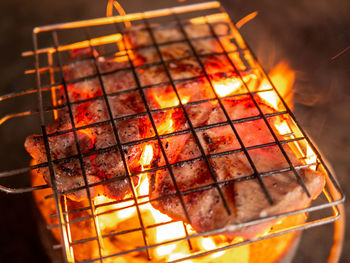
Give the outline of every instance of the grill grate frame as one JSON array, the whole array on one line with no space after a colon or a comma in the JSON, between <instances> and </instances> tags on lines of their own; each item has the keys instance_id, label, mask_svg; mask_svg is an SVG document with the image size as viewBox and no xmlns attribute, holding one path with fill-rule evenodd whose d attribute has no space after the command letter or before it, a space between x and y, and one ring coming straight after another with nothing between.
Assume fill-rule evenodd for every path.
<instances>
[{"instance_id":1,"label":"grill grate frame","mask_svg":"<svg viewBox=\"0 0 350 263\"><path fill-rule=\"evenodd\" d=\"M0 172L0 177L4 177L23 174L41 167L49 167L53 190L53 194L46 198L54 198L58 214L51 215L59 218L59 224L48 226L49 229L59 228L63 242L54 248L63 249L67 262L72 259L72 245L86 242L92 239L70 241L69 224L87 219L81 218L70 220L69 215L77 211L68 211L63 194L85 189L88 194L89 206L82 209L91 211L89 218L93 219L95 230L94 240L98 242L100 256L83 262L93 262L135 251L145 250L149 258L149 249L159 246L163 244L148 244L146 232L148 228L160 226L159 224L144 226L139 208L142 204L142 196L136 197L135 188L131 178L140 174L130 172L123 151L123 147L130 146L157 139L166 161L166 165L147 170L148 173L163 169L168 169L177 191L174 195L164 196L156 199L168 198L175 195L180 198L184 210L190 220L181 195L214 187L221 193L221 186L237 181L258 179L268 199L272 203L272 199L262 180L263 176L289 171L294 173L306 193L307 189L296 171L310 165L294 166L283 149L284 144L305 140L317 156L317 165L323 167L327 173L327 185L324 191L329 198L326 203L295 211L243 223L239 226L246 226L293 214L310 212L328 208L332 208L335 215L310 222L305 224L260 238L263 239L288 232L332 222L340 216L336 205L344 201L344 196L338 184L310 139L304 132L270 80L272 89L261 91L250 91L242 76L242 72L236 68L228 54L235 52L241 53L248 52L252 55L259 71L266 76L254 54L244 43L245 48L234 51L226 51L219 38L208 20L208 16L204 16L212 34L209 38L215 38L222 47L223 52L215 55L224 55L232 65L247 90L246 93L235 94L224 98L246 95L250 96L259 112L259 116L231 120L219 97L216 93L210 78L201 61L201 55L197 53L183 27L184 22L178 15L195 11L214 9L223 14L227 14L218 2L209 2L204 4L142 13L120 17L98 19L41 27L34 29L33 34L34 52L30 52L25 55L35 55L35 69L27 73L36 73L38 89L29 90L0 97L0 102L9 99L37 92L39 108L0 119L0 126L9 118L16 118L38 113L40 117L42 133L44 138L48 162L23 168ZM125 51L131 67L115 70L119 71L132 70L137 86L133 91L139 91L147 112L114 118L108 100L108 96L131 92L130 90L109 94L105 92L102 76L113 72L101 73L97 65L97 57L93 56L97 74L90 77L98 77L103 92L102 96L78 102L70 102L67 90L67 83L64 77L64 71L60 56L60 44L58 38L58 33L71 28L84 28L89 47L94 49L93 39L90 34L90 27L97 25L112 24L116 27L117 34L124 34L119 25L126 21L141 21L149 32L153 43L150 47L155 47L161 61L156 64L164 66L169 80L167 83L160 83L142 87L138 78L136 70L145 66L134 67L127 49ZM153 34L154 27L150 23L150 19L156 16L169 16L177 23L185 37L185 41L189 44L196 59L200 64L206 78L217 97L186 103L186 106L217 100L225 114L227 121L219 123L198 127L193 126L177 91L176 84L183 81L196 79L199 77L177 80L173 80L160 51L160 46L177 42L184 42L184 40L158 44ZM127 178L132 192L132 199L138 212L138 216L141 226L139 230L131 229L127 231L141 231L144 239L144 246L131 250L103 257L101 243L104 237L97 227L95 206L90 196L89 189L93 186ZM209 158L243 151L254 171L254 175L222 182L217 182L214 172L210 170L214 182L210 185L196 188L181 192L176 185L176 180L171 168L175 166L193 161L204 160L210 169ZM123 177L114 178L94 184L88 184L84 167L83 158L90 155L111 151L116 149L121 153L124 167L127 174ZM197 136L197 131L229 124L241 145L241 149L206 155L204 150ZM99 126L103 124L112 124L117 144L111 147L90 152L86 154L80 152L76 131L81 129ZM202 156L192 159L169 164L161 139L186 133L193 133ZM109 120L75 128L71 105L98 99L103 99L107 105ZM53 165L70 161L78 158L82 169L85 185L69 191L58 193L55 183ZM125 143L121 143L115 121L148 115L155 133L154 137ZM290 167L259 174L247 151L273 145L278 146L286 158ZM274 138L274 142L261 145L246 147L235 128L233 124L259 119L263 119ZM151 114L175 108L182 108L190 127L187 129L163 135L159 135ZM145 97L144 90L158 86L170 83L181 105L171 107L151 110ZM48 137L61 135L73 131L78 154L67 158L52 160L49 148ZM281 115L288 115L304 136L282 141L279 140L268 122L268 118ZM63 107L68 107L72 124L72 129L48 134L45 127L46 121L45 112L53 113ZM286 110L269 114L263 113L254 97L258 92L276 91ZM66 105L53 104L49 106L44 105L43 92L50 91L54 94L58 86L64 88L67 101ZM38 49L38 35L44 32L52 34L54 46L47 49ZM49 186L43 185L32 187L11 189L0 185L0 190L10 193L21 193L44 189ZM194 254L186 258L173 261L177 262L253 242L249 240L213 250ZM188 234L184 225L186 236L181 239L163 242L165 244L181 240L188 240L190 248L192 238L220 232L226 229L218 229L192 235ZM50 85L42 84L41 76L42 72L50 72ZM48 67L41 67L39 56L42 54L46 54L48 59ZM57 56L58 68L52 65L53 55ZM57 83L54 75L57 71L61 76L61 81ZM222 193L221 197L226 206L227 212L231 213ZM336 194L331 192L331 188L335 188ZM154 65L149 63L146 67ZM232 24L233 30L237 31ZM78 79L73 82L82 81Z\"/></svg>"}]
</instances>

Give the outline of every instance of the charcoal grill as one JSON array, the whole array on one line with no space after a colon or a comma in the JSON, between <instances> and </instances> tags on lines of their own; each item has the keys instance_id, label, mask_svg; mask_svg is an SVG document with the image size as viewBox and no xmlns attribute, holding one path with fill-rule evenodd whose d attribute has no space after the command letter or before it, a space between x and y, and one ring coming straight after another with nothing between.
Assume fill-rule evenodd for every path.
<instances>
[{"instance_id":1,"label":"charcoal grill","mask_svg":"<svg viewBox=\"0 0 350 263\"><path fill-rule=\"evenodd\" d=\"M169 171L176 189L176 194L179 198L186 214L189 218L182 196L203 189L198 187L182 193L177 186L175 177L172 171L174 166L201 159L207 164L214 182L211 186L217 189L228 212L230 211L220 187L231 182L218 182L208 159L236 152L243 152L247 158L255 173L250 176L234 180L238 181L257 179L271 204L274 202L262 179L263 177L285 172L293 172L305 193L309 195L307 188L298 174L298 170L312 166L326 174L326 185L321 195L307 208L238 224L237 227L243 227L298 214L310 213L307 222L273 232L253 240L245 240L221 247L197 252L173 261L178 262L221 251L260 240L333 222L340 217L339 205L344 201L344 196L335 178L317 149L298 123L293 114L245 42L219 2L205 3L139 13L116 16L38 27L33 30L33 39L34 51L22 53L26 57L35 57L35 69L26 70L26 74L36 77L37 89L30 89L1 96L0 101L4 103L13 100L18 100L27 96L37 96L37 106L25 111L12 113L0 118L0 126L12 118L18 123L16 127L20 127L22 121L29 116L40 120L40 127L44 138L47 157L47 163L31 165L22 168L0 171L0 177L22 176L27 177L28 173L42 167L49 167L53 193L45 198L54 200L57 212L50 216L58 218L57 224L49 225L48 229L60 229L61 243L54 245L54 249L62 249L65 261L74 262L74 255L72 245L96 240L100 256L83 261L88 262L102 261L106 259L137 251L145 251L151 261L149 250L169 243L187 240L190 247L193 238L221 233L228 229L222 228L195 234L186 232L185 237L151 245L147 238L147 229L160 227L157 225L145 225L139 206L144 204L143 196L137 196L131 177L140 174L129 171L124 151L125 147L153 140L157 140L166 162L164 166L150 169L146 172L153 172L165 168ZM71 107L78 102L70 102L67 90L67 83L63 73L66 63L65 54L78 47L87 47L99 49L101 57L118 52L127 57L131 67L115 70L120 71L131 70L138 86L134 89L111 94L106 93L102 79L104 73L99 72L96 55L92 57L96 67L96 75L102 87L103 95L85 101L104 99L108 110L109 120L81 127L75 127ZM185 42L190 46L194 57L200 65L204 73L201 77L206 78L215 94L215 98L190 102L185 105L192 105L217 100L228 121L201 127L194 127L186 111L176 87L176 83L192 79L173 80L166 63L160 51L160 46L171 43L157 43L154 32L164 20L177 26L184 35L184 39L176 42ZM96 206L90 196L89 187L127 178L132 192L132 200L136 209L140 225L140 229L127 229L126 231L142 231L143 245L134 249L103 256L103 236L99 230L96 213ZM197 53L191 41L194 40L184 31L184 26L192 18L209 26L211 34L208 38L217 40L224 52L213 54L227 57L240 79L247 92L231 95L227 97L247 95L252 99L259 112L258 116L235 120L231 120L222 102L222 98L215 92L211 79L201 61L202 55ZM151 47L155 48L160 59L157 64L164 66L169 82L145 86L141 86L137 73L138 67L133 65L128 47L123 36L131 24L142 24L153 40ZM98 154L118 149L121 154L126 173L124 177L113 178L96 184L88 184L83 161L87 155ZM91 211L87 218L74 218L75 222L92 219L94 224L93 237L75 241L71 240L69 215L78 211L67 209L65 193L87 189L88 205L80 210ZM229 125L240 143L241 149L226 152L206 155L197 135L197 131L221 126ZM77 130L111 123L117 144L111 147L86 154L81 153L78 145ZM170 164L160 139L190 132L194 137L202 156L197 158ZM115 122L141 115L148 115L155 133L154 137L126 143L121 143ZM53 164L66 162L73 159L79 160L86 185L61 193L57 192ZM249 155L250 150L274 145L280 149L289 164L288 168L259 173ZM274 139L272 143L250 147L246 147L236 129L234 124L259 119L264 120ZM146 112L129 116L114 118L109 103L108 96L131 92L139 92L145 105ZM159 136L152 114L174 108L182 108L189 125L188 129ZM163 109L151 109L145 97L145 89L165 84L171 85L180 103L180 105ZM70 132L74 133L78 154L72 157L54 160L50 154L48 137ZM259 106L254 96L261 92L272 92L277 94L285 109L281 112L266 114ZM62 107L68 107L73 129L51 134L47 133L46 126ZM317 157L315 162L297 166L292 163L282 145L286 144L297 144L306 159L306 150L309 146ZM269 119L281 115L289 119L291 133L284 135L285 140L280 140L272 128ZM235 50L226 50L220 40L223 36L216 33L212 25L224 21L230 28L230 40L238 48ZM268 80L272 88L265 90L255 90L243 80L244 71L254 72L260 78ZM40 191L50 187L45 184L23 187L11 187L0 186L0 190L12 194L19 194L27 192ZM58 104L55 91L60 87L64 88L67 101L66 105ZM246 66L244 70L238 69L229 56L235 52ZM41 47L41 41L51 39L52 47ZM117 236L123 233L117 232L112 234ZM102 208L111 204L101 204ZM117 41L121 45L114 45Z\"/></svg>"}]
</instances>

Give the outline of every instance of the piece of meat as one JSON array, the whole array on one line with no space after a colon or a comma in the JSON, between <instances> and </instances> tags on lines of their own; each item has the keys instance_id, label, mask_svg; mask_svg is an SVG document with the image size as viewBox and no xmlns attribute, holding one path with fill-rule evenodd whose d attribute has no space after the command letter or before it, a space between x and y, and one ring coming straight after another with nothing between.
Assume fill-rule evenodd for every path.
<instances>
[{"instance_id":1,"label":"piece of meat","mask_svg":"<svg viewBox=\"0 0 350 263\"><path fill-rule=\"evenodd\" d=\"M81 49L73 52L71 56L74 61L65 67L64 76L68 84L67 91L72 107L73 120L76 128L100 122L107 121L109 117L104 99L101 85L98 78L93 76L97 71L90 49ZM115 95L111 95L117 92L135 88L136 83L130 70L113 72L114 71L128 66L126 62L121 62L112 58L98 57L97 62L98 69L104 74L102 77L104 88L107 94L112 114L114 118L145 112L145 108L139 93L133 91ZM120 199L127 195L129 187L119 153L106 153L104 158L100 159L100 154L90 155L83 160L88 183L99 183L106 179L117 177L125 178L103 186L90 188L92 198L100 194L106 194L109 198ZM96 150L117 145L110 126L98 126L77 131L78 142L81 153L86 154L91 150ZM65 163L55 164L55 175L58 192L68 191L85 185L78 160L74 159ZM115 123L122 143L146 138L154 136L149 119L144 115L138 118L126 119ZM49 140L52 158L57 159L72 157L78 155L73 132L55 136L51 136ZM136 69L141 85L145 86L169 81L164 69L160 64L155 66ZM196 76L200 73L200 67L194 59L188 59L177 63L169 64L171 74L173 78ZM28 136L25 145L26 149L39 163L46 162L46 155L42 137L38 135ZM47 127L48 134L65 131L72 128L70 117L67 106L58 111L58 119ZM176 127L164 128L162 124L165 114L159 113L153 115L159 134L171 132L179 127L186 128L183 116L177 109L169 115L174 119ZM135 53L134 66L158 62L159 58L154 48L140 48ZM179 89L180 96L186 96L186 91L195 86L192 91L193 95L200 89L202 97L207 97L206 87L201 80L196 80L192 83L182 83ZM140 168L139 159L143 149L135 147L139 152L132 151L126 157L130 169L137 172ZM162 49L171 59L180 54L189 55L189 50L182 52L181 45L176 48L176 52L171 49ZM74 200L81 200L86 198L86 192L82 190L67 195ZM63 86L58 92L58 97L61 104L65 104L67 100ZM48 168L42 168L41 172L47 182L51 184ZM106 169L107 165L102 160L112 160L118 169ZM146 36L146 40L134 45L136 47L146 46L149 41ZM159 31L156 38L164 38L163 33L167 35L166 31ZM133 181L136 186L139 178L135 176ZM137 35L143 36L145 32L136 32ZM160 104L157 100L154 104ZM194 100L197 96L192 96Z\"/></svg>"},{"instance_id":2,"label":"piece of meat","mask_svg":"<svg viewBox=\"0 0 350 263\"><path fill-rule=\"evenodd\" d=\"M90 151L99 150L111 147L116 147L116 141L111 124L102 124L96 126L77 130L78 145L82 154L88 154L83 160L88 185L102 182L107 179L113 179L113 181L106 184L102 184L89 188L90 194L92 198L102 194L111 198L119 200L129 195L131 191L120 153L116 150L104 152L97 154L90 154ZM96 73L95 65L90 57L91 53L88 48L72 52L72 59L78 59L67 66L64 74L67 81L74 81L68 83L67 90L71 105L74 124L76 128L109 120L107 108L104 98L100 98L88 101L81 101L103 96L101 85L97 77L86 79L80 79ZM76 146L74 132L64 132L72 128L70 116L67 106L58 110L58 118L52 123L46 126L51 154L51 158L55 161L54 166L56 184L58 192L72 191L66 195L73 200L79 201L87 198L87 193L85 189L77 191L73 189L86 186L77 156L78 152ZM116 126L122 143L142 139L153 136L153 132L149 129L150 121L145 115L140 117L116 122ZM113 118L145 112L145 108L138 92L130 92L119 95L108 96ZM134 87L135 83L132 74L117 72L103 75L104 86L108 94ZM32 135L27 137L25 144L25 148L38 163L47 163L46 153L42 135ZM125 155L131 172L142 171L138 162L139 156L133 152ZM103 71L108 72L119 68L117 61L105 59L98 59L98 65ZM52 184L48 167L38 169L48 184ZM65 104L67 101L63 87L58 90L58 97L61 104ZM139 180L138 176L132 176L133 185L137 185ZM72 158L61 163L56 161L68 157ZM139 145L139 152L142 153L142 146ZM55 135L58 131L63 134ZM117 79L119 83L114 83Z\"/></svg>"},{"instance_id":3,"label":"piece of meat","mask_svg":"<svg viewBox=\"0 0 350 263\"><path fill-rule=\"evenodd\" d=\"M88 184L92 184L101 182L107 179L116 178L116 180L107 184L101 186L89 187L91 197L93 198L101 194L117 200L122 199L130 193L130 188L120 154L117 150L87 156L83 158L83 162ZM58 192L65 192L85 185L81 167L79 161L76 156L77 152L73 131L62 135L49 137L49 143L51 151L51 156L53 160L70 157L75 158L66 162L54 164L55 178ZM104 149L116 145L114 134L110 125L103 125L92 128L80 130L77 133L78 141L81 152L86 154L91 150L95 150ZM47 160L43 139L41 135L33 135L26 138L25 148L38 163L45 163ZM73 200L78 201L88 198L85 190L81 190L72 192L66 195ZM51 180L48 167L38 169L45 179L51 186ZM129 154L127 156L128 164L135 162L134 159L140 157ZM135 175L132 182L137 186L139 178ZM140 167L134 167L133 172L141 171ZM129 135L130 136L135 136L135 132ZM131 132L131 130L125 129Z\"/></svg>"},{"instance_id":4,"label":"piece of meat","mask_svg":"<svg viewBox=\"0 0 350 263\"><path fill-rule=\"evenodd\" d=\"M209 158L216 180L221 183L220 188L231 213L229 216L224 203L204 161L195 161L173 168L175 179L180 191L186 193L182 195L189 218L187 218L170 176L169 172L162 170L150 175L150 199L157 199L152 202L153 207L175 219L190 223L196 231L203 232L220 228L225 228L223 234L233 237L240 236L247 238L252 238L272 225L272 222L250 226L243 229L236 226L238 224L264 217L304 208L309 204L311 200L319 195L325 183L324 175L307 168L298 171L312 198L308 197L292 172L284 172L266 176L262 179L270 194L274 203L270 204L260 184L254 176L254 171L244 153L241 151ZM226 126L203 130L199 133L199 137L206 154L213 154L241 148L230 126ZM249 150L248 152L258 172L262 173L289 167L280 149L277 145ZM273 138L262 119L235 124L238 133L247 147L273 142ZM178 155L186 155L188 159L196 157L189 154L197 149L185 142L186 148L177 149ZM229 103L233 107L239 104L239 109L245 112L251 111L251 106L247 100L242 100L236 103ZM294 165L302 165L287 144L283 147ZM198 114L199 122L203 125L213 121L211 114ZM179 156L172 156L173 163L180 161ZM237 181L231 181L247 176L249 180ZM195 189L202 186L203 189ZM186 159L182 156L181 160Z\"/></svg>"},{"instance_id":5,"label":"piece of meat","mask_svg":"<svg viewBox=\"0 0 350 263\"><path fill-rule=\"evenodd\" d=\"M189 223L198 233L225 227L223 233L228 236L242 236L246 238L254 237L271 226L274 222L267 222L244 228L237 227L238 224L264 217L303 208L309 204L311 200L319 195L325 183L324 175L309 169L302 169L297 171L312 197L307 196L293 172L279 173L267 176L262 179L268 190L274 203L270 204L245 154L241 151L209 158L216 180L221 183L220 187L225 201L221 197L207 166L203 160L173 166L175 180L180 191L185 192L182 196L189 218L187 218L169 171L165 169L149 174L150 186L150 197L152 206L174 219ZM222 52L221 46L211 37L211 31L207 25L188 24L185 28L186 33L191 37L196 51L201 56L201 62L214 85L227 85L221 81L229 79L232 86L237 84L236 93L247 93L234 69L225 56L212 54ZM201 67L196 59L188 58L169 61L178 58L186 57L193 52L182 41L180 44L161 45L160 49L173 80L196 77L203 74ZM199 130L197 134L205 154L216 154L240 149L241 147L231 127L227 124L214 128ZM187 133L180 136L168 137L163 142L169 162L174 163L199 157L200 153L192 135ZM246 147L272 143L274 139L262 118L250 121L243 121L233 125ZM267 172L290 167L277 145L249 150L249 155L259 173ZM226 118L217 101L184 106L194 127L225 122ZM241 96L223 99L222 103L231 120L238 120L259 116L259 112L250 96ZM205 85L205 78L176 83L176 88L183 103L214 97L210 85ZM144 85L152 85L168 81L163 66L158 66L156 74L147 74L142 78ZM239 54L231 53L230 57L234 62L237 69L242 70L243 78L250 74L246 64L240 60ZM153 44L149 34L145 33L131 36L131 43L137 46L141 43ZM165 28L157 37L162 44L174 40L169 31ZM302 164L286 144L284 149L294 165ZM219 24L214 26L214 31L221 35L228 34L227 25ZM271 113L276 111L257 98L260 109L265 113ZM180 32L175 32L174 39L184 38ZM249 180L233 181L247 176ZM159 158L160 165L165 165L164 160ZM230 210L230 216L227 212L224 201ZM173 47L172 51L167 50L167 46ZM231 47L229 51L234 51L237 47ZM229 41L222 42L229 45ZM153 92L160 92L154 88ZM152 75L155 77L145 78Z\"/></svg>"}]
</instances>

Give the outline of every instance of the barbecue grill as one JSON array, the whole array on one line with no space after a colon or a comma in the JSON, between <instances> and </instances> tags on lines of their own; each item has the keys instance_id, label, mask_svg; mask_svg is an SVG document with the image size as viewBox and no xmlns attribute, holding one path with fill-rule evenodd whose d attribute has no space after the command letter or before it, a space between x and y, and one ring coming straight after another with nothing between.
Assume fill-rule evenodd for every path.
<instances>
[{"instance_id":1,"label":"barbecue grill","mask_svg":"<svg viewBox=\"0 0 350 263\"><path fill-rule=\"evenodd\" d=\"M56 212L50 216L56 219L57 223L46 226L50 229L59 229L61 238L59 244L54 245L54 249L62 249L65 261L74 262L74 245L87 243L92 241L96 242L98 249L98 256L84 261L89 262L101 261L139 251L145 252L148 259L152 259L151 249L186 240L189 250L193 251L191 242L197 238L222 233L228 229L222 228L194 234L183 224L185 236L154 244L148 240L147 232L167 224L173 224L174 220L159 224L147 225L139 207L155 200L146 200L147 196L138 194L131 178L141 173L130 173L124 152L125 148L152 140L157 141L165 160L165 166L146 169L142 173L165 169L169 171L176 190L176 195L179 199L188 218L188 213L182 197L192 192L206 190L202 187L180 192L173 171L175 166L201 160L205 162L208 167L214 183L207 187L216 188L229 214L231 212L221 191L221 187L234 181L258 180L270 203L274 203L262 178L279 173L292 172L307 195L308 191L298 172L305 167L311 167L326 174L326 185L321 195L307 208L277 215L264 217L234 226L239 228L283 218L309 213L307 222L302 222L268 233L253 240L239 240L227 245L210 249L203 249L171 262L178 262L200 257L268 238L333 222L341 216L338 206L344 201L344 196L332 173L317 149L298 123L293 114L245 42L219 2L210 2L201 4L130 14L38 27L33 30L33 39L34 51L23 53L25 57L33 56L35 60L35 68L25 72L36 77L37 88L22 91L1 96L0 101L4 103L16 102L26 97L33 99L37 96L37 103L32 109L8 114L0 120L0 126L13 119L20 128L27 118L35 119L43 134L48 162L40 164L32 164L26 167L1 171L0 177L20 176L27 177L29 172L34 173L38 168L49 167L53 193L45 196L47 200L54 200ZM69 83L65 80L64 69L69 62L68 51L83 47L97 49L100 55L91 57L97 72L93 77L99 80L103 94L85 101L104 100L108 110L109 120L80 127L75 127L72 110L73 105L81 102L70 102L67 87ZM258 116L232 120L223 105L223 98L215 92L211 76L203 65L201 57L209 55L198 54L193 44L193 40L214 39L221 45L222 52L213 54L225 56L239 77L246 92L224 97L249 96L259 112ZM132 194L130 206L136 209L140 228L129 228L106 235L102 234L99 227L97 208L107 208L103 213L114 213L113 209L107 209L110 205L126 202L125 200L105 203L96 205L90 194L89 188L121 179L128 179ZM200 77L206 78L216 97L184 103L177 89L177 84L191 79L173 79L168 65L161 53L162 45L177 43L187 43L204 74ZM156 64L164 67L169 82L142 86L138 77L137 70L141 67L150 67L156 65L136 66L132 63L132 48L128 47L124 36L131 25L142 25L151 38L153 44L149 47L155 48L160 59ZM83 158L93 154L99 154L119 150L126 173L124 177L113 178L99 183L89 185L85 172ZM115 55L127 58L129 66L115 71L131 71L137 85L134 89L119 92L115 94L108 94L104 88L103 77L106 73L102 73L97 64L98 57ZM247 158L254 172L251 176L224 182L218 182L209 159L239 152L243 153ZM239 141L240 149L207 155L198 138L198 131L224 126L229 125ZM78 131L87 128L96 127L104 124L112 125L117 144L111 147L86 154L80 151L77 136ZM186 133L192 134L201 153L200 157L170 164L161 139ZM82 169L85 185L62 193L58 192L55 182L54 164L63 163L74 159L78 160ZM125 143L121 142L115 122L141 116L148 116L155 133L154 137ZM184 107L217 100L228 121L195 128ZM271 146L278 147L287 161L288 168L259 173L249 153L251 150ZM261 120L266 124L275 141L267 144L247 147L237 130L234 124L248 122L254 120ZM146 108L144 113L114 118L108 97L138 91ZM153 118L155 113L177 108L182 109L188 124L187 129L160 136ZM152 109L147 101L145 90L165 84L171 85L180 105L159 109ZM64 134L69 132L74 133L78 154L72 157L54 160L50 153L49 137ZM105 255L103 245L104 239L125 234L131 232L141 232L143 244L135 248ZM46 127L57 115L57 110L67 106L70 114L72 129L51 134L47 134ZM284 111L267 113L262 110L256 100L256 95L268 92L276 94L283 105ZM161 27L164 21L176 27L182 32L184 39L166 43L158 43L154 32ZM72 241L71 224L92 219L93 227L91 237ZM302 158L307 159L307 152L309 148L316 156L313 161L302 165L293 164L282 145L293 145L299 149ZM190 20L206 24L210 28L211 35L194 39L186 33L184 27ZM89 201L84 207L76 209L69 208L65 194L86 189ZM279 139L269 121L276 116L284 116L288 121L290 133L283 134L284 140ZM0 186L0 190L9 193L17 194L34 191L39 192L50 188L45 184L36 184L26 187L11 187ZM237 48L229 51L222 43L222 38L228 36L220 35L214 30L215 23L223 23L229 26L230 42ZM244 79L245 73L254 73L259 81L268 80L270 89L258 90ZM59 102L56 91L60 86L64 88L67 101L66 105ZM238 67L232 60L232 53L241 59L243 67ZM52 46L48 47L41 46L41 39L51 39ZM79 216L71 220L71 216L82 211L87 211L88 215ZM158 198L170 198L166 196Z\"/></svg>"}]
</instances>

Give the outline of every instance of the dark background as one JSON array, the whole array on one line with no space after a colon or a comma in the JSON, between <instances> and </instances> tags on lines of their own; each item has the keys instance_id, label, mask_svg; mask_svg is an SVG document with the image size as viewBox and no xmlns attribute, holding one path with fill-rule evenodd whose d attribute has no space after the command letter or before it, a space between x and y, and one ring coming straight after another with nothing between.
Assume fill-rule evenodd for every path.
<instances>
[{"instance_id":1,"label":"dark background","mask_svg":"<svg viewBox=\"0 0 350 263\"><path fill-rule=\"evenodd\" d=\"M350 45L350 0L307 0L281 1L267 0L263 1L253 0L249 1L227 0L222 2L234 22L254 11L259 11L259 15L240 30L243 36L254 51L264 67L268 72L280 59L286 59L296 72L295 95L295 112L302 125L317 144L320 150L332 165L345 193L350 194L350 186L348 182L350 171L350 149L349 145L350 123L350 50L332 60L331 58ZM31 87L23 74L24 69L32 67L33 62L21 58L21 52L32 49L31 34L34 26L105 16L106 0L80 0L44 1L2 0L0 11L0 47L1 52L0 67L0 95L13 91ZM36 228L36 220L32 212L31 195L7 195L0 192L0 262L49 262L39 240ZM305 231L301 244L294 262L326 262L332 236L332 224ZM0 127L0 171L11 168L24 167L23 162L28 160L24 152L20 155L10 148L15 145L23 148L23 136L18 132L22 127ZM127 12L141 11L173 6L181 4L200 2L194 1L179 2L174 0L155 1L124 0L120 2ZM350 251L346 248L340 262L350 262ZM0 180L1 184L18 184L18 179ZM0 102L0 119L8 111ZM350 247L350 235L346 236L345 248ZM349 218L349 208L347 212Z\"/></svg>"}]
</instances>

